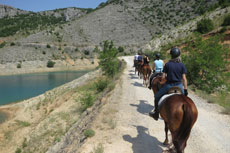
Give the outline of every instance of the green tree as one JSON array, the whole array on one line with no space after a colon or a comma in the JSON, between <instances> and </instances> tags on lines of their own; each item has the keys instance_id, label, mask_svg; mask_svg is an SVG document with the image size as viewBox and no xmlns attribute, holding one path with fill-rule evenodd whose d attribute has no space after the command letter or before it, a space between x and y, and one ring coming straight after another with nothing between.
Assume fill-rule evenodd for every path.
<instances>
[{"instance_id":1,"label":"green tree","mask_svg":"<svg viewBox=\"0 0 230 153\"><path fill-rule=\"evenodd\" d=\"M230 15L229 15L225 17L224 20L223 24L221 25L225 26L229 26L230 24Z\"/></svg>"},{"instance_id":2,"label":"green tree","mask_svg":"<svg viewBox=\"0 0 230 153\"><path fill-rule=\"evenodd\" d=\"M184 49L185 52L188 52L188 54L182 57L185 64L188 70L188 78L189 82L193 84L197 87L202 90L204 90L209 93L213 92L216 88L221 86L225 83L224 77L227 64L227 59L229 52L229 50L221 45L219 43L223 37L219 35L206 40L201 41L203 39L199 36Z\"/></svg>"},{"instance_id":3,"label":"green tree","mask_svg":"<svg viewBox=\"0 0 230 153\"><path fill-rule=\"evenodd\" d=\"M99 54L99 64L102 70L105 74L106 75L110 77L114 77L117 72L118 72L119 68L119 61L117 57L118 51L114 46L112 41L104 41L103 49Z\"/></svg>"},{"instance_id":4,"label":"green tree","mask_svg":"<svg viewBox=\"0 0 230 153\"><path fill-rule=\"evenodd\" d=\"M214 29L214 25L212 21L213 20L207 19L203 19L197 23L197 31L201 33L202 34L207 33L213 30Z\"/></svg>"}]
</instances>

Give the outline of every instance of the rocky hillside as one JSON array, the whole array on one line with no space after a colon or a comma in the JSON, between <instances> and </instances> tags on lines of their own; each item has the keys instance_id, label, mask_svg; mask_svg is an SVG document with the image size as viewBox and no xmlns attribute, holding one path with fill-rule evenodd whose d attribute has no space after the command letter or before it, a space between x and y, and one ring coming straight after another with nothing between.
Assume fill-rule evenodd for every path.
<instances>
[{"instance_id":1,"label":"rocky hillside","mask_svg":"<svg viewBox=\"0 0 230 153\"><path fill-rule=\"evenodd\" d=\"M8 6L4 5L0 5L0 18L6 17L10 17L21 14L26 14L30 12L18 9Z\"/></svg>"},{"instance_id":2,"label":"rocky hillside","mask_svg":"<svg viewBox=\"0 0 230 153\"><path fill-rule=\"evenodd\" d=\"M214 0L201 1L197 0L188 1L182 0L173 1L151 0L111 0L106 3L100 5L98 9L87 15L72 22L67 24L61 28L57 27L53 30L53 34L47 34L47 31L42 31L19 41L24 42L46 42L53 43L57 42L55 35L55 33L59 33L62 38L61 42L64 43L74 45L79 47L86 46L94 46L105 40L113 40L116 46L120 46L120 45L133 48L138 48L151 40L157 36L173 29L203 14L209 7L214 5L218 1Z\"/></svg>"},{"instance_id":3,"label":"rocky hillside","mask_svg":"<svg viewBox=\"0 0 230 153\"><path fill-rule=\"evenodd\" d=\"M40 15L34 15L40 18L47 16L53 17L48 21L53 21L46 23L43 27L39 26L36 30L25 29L24 36L17 32L16 34L21 36L10 39L3 38L8 41L8 45L0 49L0 55L1 63L34 60L63 59L63 54L67 54L72 58L81 58L86 55L91 57L96 46L100 46L103 41L108 40L112 40L116 46L124 46L126 52L137 50L141 48L148 49L154 49L155 46L160 44L153 42L162 35L164 40L167 40L167 35L178 28L193 20L208 11L215 10L218 0L177 0L175 1L165 0L110 0L105 3L101 3L95 10L87 9L69 8L43 12L39 12ZM63 19L63 16L69 22L54 22L58 18ZM22 50L23 59L20 59L18 49ZM186 26L192 31L195 27L195 22L192 28L190 26ZM24 54L24 52L31 52L31 56ZM185 35L189 32L180 31ZM16 45L9 45L13 42ZM51 45L51 49L46 47ZM161 39L156 41L162 41Z\"/></svg>"},{"instance_id":4,"label":"rocky hillside","mask_svg":"<svg viewBox=\"0 0 230 153\"><path fill-rule=\"evenodd\" d=\"M70 21L78 18L85 15L86 14L92 11L92 9L84 9L72 7L68 8L66 8L53 10L47 11L38 12L39 14L49 16L54 16L58 18L59 17L64 17L65 19L65 21Z\"/></svg>"}]
</instances>

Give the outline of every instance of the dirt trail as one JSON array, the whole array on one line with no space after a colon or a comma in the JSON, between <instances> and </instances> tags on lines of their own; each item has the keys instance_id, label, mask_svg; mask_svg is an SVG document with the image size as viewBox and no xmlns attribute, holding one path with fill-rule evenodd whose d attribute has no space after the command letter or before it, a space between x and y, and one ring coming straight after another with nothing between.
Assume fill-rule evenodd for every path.
<instances>
[{"instance_id":1,"label":"dirt trail","mask_svg":"<svg viewBox=\"0 0 230 153\"><path fill-rule=\"evenodd\" d=\"M152 91L151 91L142 85L142 80L137 77L134 73L134 70L132 66L132 57L124 57L124 59L127 63L127 67L124 72L121 78L121 82L117 85L114 91L108 99L101 112L97 117L93 124L92 128L96 133L94 137L87 139L79 151L81 153L94 153L103 148L104 153L160 153L168 149L162 143L164 140L164 124L162 119L155 121L147 115L153 109L153 105L154 100ZM189 92L189 96L195 101L199 111L198 120L193 128L185 150L186 153L230 153L230 117L226 115L221 114L222 108L213 104L209 104L204 100Z\"/></svg>"}]
</instances>

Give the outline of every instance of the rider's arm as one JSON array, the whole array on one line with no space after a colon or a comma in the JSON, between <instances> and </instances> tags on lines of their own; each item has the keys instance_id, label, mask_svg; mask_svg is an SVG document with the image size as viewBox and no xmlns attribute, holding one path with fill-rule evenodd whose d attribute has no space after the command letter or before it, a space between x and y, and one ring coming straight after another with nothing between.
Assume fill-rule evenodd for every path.
<instances>
[{"instance_id":1,"label":"rider's arm","mask_svg":"<svg viewBox=\"0 0 230 153\"><path fill-rule=\"evenodd\" d=\"M153 62L152 67L153 72L155 69L155 62Z\"/></svg>"},{"instance_id":2,"label":"rider's arm","mask_svg":"<svg viewBox=\"0 0 230 153\"><path fill-rule=\"evenodd\" d=\"M183 81L184 89L187 89L187 81L186 74L183 74L182 77Z\"/></svg>"}]
</instances>

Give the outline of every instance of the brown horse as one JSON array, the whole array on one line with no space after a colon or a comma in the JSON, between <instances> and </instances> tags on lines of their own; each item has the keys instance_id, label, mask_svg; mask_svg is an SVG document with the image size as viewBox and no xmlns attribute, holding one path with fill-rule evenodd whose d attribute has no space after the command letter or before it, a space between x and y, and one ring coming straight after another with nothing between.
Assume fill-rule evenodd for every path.
<instances>
[{"instance_id":1,"label":"brown horse","mask_svg":"<svg viewBox=\"0 0 230 153\"><path fill-rule=\"evenodd\" d=\"M138 61L136 65L136 66L135 70L136 68L135 72L135 74L137 69L138 75L141 79L142 78L143 72L142 73L142 68L143 62L139 61Z\"/></svg>"},{"instance_id":2,"label":"brown horse","mask_svg":"<svg viewBox=\"0 0 230 153\"><path fill-rule=\"evenodd\" d=\"M170 130L172 137L172 142L175 148L177 153L183 153L192 128L197 119L198 113L197 109L193 101L188 97L181 94L174 94L166 99L162 105L160 107L160 114L165 124L165 133L166 137L164 143L166 145L169 143L168 138L168 129ZM160 89L158 87L163 85L166 81L167 80L163 79L160 75L153 80L153 85L152 87L154 94ZM177 91L175 87L172 92Z\"/></svg>"},{"instance_id":3,"label":"brown horse","mask_svg":"<svg viewBox=\"0 0 230 153\"><path fill-rule=\"evenodd\" d=\"M146 64L142 66L143 79L143 83L147 88L148 84L149 78L151 74L151 68L149 64Z\"/></svg>"}]
</instances>

